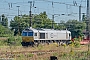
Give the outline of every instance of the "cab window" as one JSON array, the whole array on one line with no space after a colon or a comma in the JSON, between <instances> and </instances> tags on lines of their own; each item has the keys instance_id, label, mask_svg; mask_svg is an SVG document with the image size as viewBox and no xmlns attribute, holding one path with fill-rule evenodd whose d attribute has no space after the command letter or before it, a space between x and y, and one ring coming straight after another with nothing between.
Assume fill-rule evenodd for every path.
<instances>
[{"instance_id":1,"label":"cab window","mask_svg":"<svg viewBox=\"0 0 90 60\"><path fill-rule=\"evenodd\" d=\"M70 36L71 36L70 32L69 35Z\"/></svg>"},{"instance_id":2,"label":"cab window","mask_svg":"<svg viewBox=\"0 0 90 60\"><path fill-rule=\"evenodd\" d=\"M28 32L28 36L33 36L33 32Z\"/></svg>"},{"instance_id":3,"label":"cab window","mask_svg":"<svg viewBox=\"0 0 90 60\"><path fill-rule=\"evenodd\" d=\"M34 36L37 36L37 34L36 32Z\"/></svg>"},{"instance_id":4,"label":"cab window","mask_svg":"<svg viewBox=\"0 0 90 60\"><path fill-rule=\"evenodd\" d=\"M27 32L23 32L22 35L23 36L27 36Z\"/></svg>"}]
</instances>

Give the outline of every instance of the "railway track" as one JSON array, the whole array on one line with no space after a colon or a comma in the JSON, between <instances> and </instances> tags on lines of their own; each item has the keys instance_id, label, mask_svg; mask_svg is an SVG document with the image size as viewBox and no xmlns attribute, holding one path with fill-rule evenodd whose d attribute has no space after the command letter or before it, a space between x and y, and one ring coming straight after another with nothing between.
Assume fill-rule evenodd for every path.
<instances>
[{"instance_id":1,"label":"railway track","mask_svg":"<svg viewBox=\"0 0 90 60\"><path fill-rule=\"evenodd\" d=\"M59 50L50 50L46 51L24 51L12 52L0 52L0 58L13 58L20 55L21 54L26 55L30 53L33 54L45 54L57 52Z\"/></svg>"},{"instance_id":2,"label":"railway track","mask_svg":"<svg viewBox=\"0 0 90 60\"><path fill-rule=\"evenodd\" d=\"M24 51L12 52L1 52L0 55L5 54L15 54L26 53L34 53L32 54L36 53L40 53L49 52L55 52L59 50L50 50L46 51L42 50L44 51Z\"/></svg>"}]
</instances>

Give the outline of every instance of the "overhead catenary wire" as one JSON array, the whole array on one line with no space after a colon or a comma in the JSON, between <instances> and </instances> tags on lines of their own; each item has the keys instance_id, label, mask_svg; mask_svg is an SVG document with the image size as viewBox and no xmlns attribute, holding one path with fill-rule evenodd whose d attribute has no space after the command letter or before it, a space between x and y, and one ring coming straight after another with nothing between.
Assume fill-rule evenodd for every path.
<instances>
[{"instance_id":1,"label":"overhead catenary wire","mask_svg":"<svg viewBox=\"0 0 90 60\"><path fill-rule=\"evenodd\" d=\"M70 3L67 3L67 2L57 2L57 1L49 1L49 0L33 0L34 3L33 3L34 5L33 6L35 6L37 4L37 2L40 4L40 2L37 1L43 1L43 2L48 2L48 4L50 3L52 7L50 7L50 8L54 7L54 10L52 8L51 11L54 11L55 14L57 10L57 12L60 12L60 14L64 13L67 17L69 14L72 14L70 16L74 15L73 13L74 13L74 10L73 9L71 9L73 7L74 8L74 7L78 7L80 5L77 3L78 5L77 6L74 6L73 4L71 4L71 2ZM14 7L17 5L21 5L21 8L23 5L24 7L29 7L28 2L8 2L8 1L3 1L4 2L4 4L7 4L10 3L11 6L11 3L12 3L12 8L10 9L10 11L14 11L14 12L17 12L17 10ZM65 11L62 10L62 11L60 10L60 8L57 9L55 6L55 4L59 4L60 5L62 4L68 6L68 13L66 14ZM35 9L36 11L33 11L33 14L34 12L39 14L41 12L41 9L42 11L47 11L49 9L50 10L49 8L48 9L43 7L39 7L38 5L37 8ZM21 10L22 13L22 15L23 13L28 13L29 10ZM48 15L52 15L53 13L47 12L48 13ZM4 9L7 10L7 9ZM54 2L52 3L52 2ZM63 12L61 13L61 12ZM84 0L83 1L84 1ZM83 6L82 6L83 7ZM33 9L34 10L34 9ZM5 11L6 12L6 11ZM71 12L72 11L72 12ZM73 13L72 12L73 12ZM10 14L11 14L11 13Z\"/></svg>"},{"instance_id":2,"label":"overhead catenary wire","mask_svg":"<svg viewBox=\"0 0 90 60\"><path fill-rule=\"evenodd\" d=\"M67 5L70 5L71 7L71 4L68 4L60 2L53 2L52 4L53 6L53 3L59 3ZM28 2L17 2L15 3L11 3L13 4L23 3L24 6L24 4ZM46 1L46 0L34 0L34 2L37 1ZM49 1L47 0L47 1L47 2L51 2L53 1ZM27 5L26 5L26 6L30 7ZM8 2L7 1L7 3L8 3ZM21 4L21 5L22 5L22 4Z\"/></svg>"},{"instance_id":3,"label":"overhead catenary wire","mask_svg":"<svg viewBox=\"0 0 90 60\"><path fill-rule=\"evenodd\" d=\"M49 2L52 3L52 8L54 3L63 4L70 7L69 7L66 8L67 10L66 10L68 15L68 8L70 10L70 13L72 13L71 7L73 6L73 7L79 7L79 4L74 0L74 3L73 4L62 3L62 2L48 1L48 0L35 0L35 1L45 1L45 2ZM81 6L82 8L85 8L85 6ZM53 3L52 2L53 2Z\"/></svg>"},{"instance_id":4,"label":"overhead catenary wire","mask_svg":"<svg viewBox=\"0 0 90 60\"><path fill-rule=\"evenodd\" d=\"M76 7L79 7L79 4L78 6L76 1L74 1L74 4L68 4L64 2L59 2L46 0L34 0L37 1L43 1L53 3L51 2L61 4L68 5ZM82 6L80 7L84 8L86 7Z\"/></svg>"}]
</instances>

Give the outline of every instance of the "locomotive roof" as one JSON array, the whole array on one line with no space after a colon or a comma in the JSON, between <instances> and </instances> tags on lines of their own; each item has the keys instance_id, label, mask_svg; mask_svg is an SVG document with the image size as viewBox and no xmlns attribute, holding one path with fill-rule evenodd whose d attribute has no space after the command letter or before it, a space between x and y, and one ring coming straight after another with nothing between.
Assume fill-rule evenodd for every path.
<instances>
[{"instance_id":1,"label":"locomotive roof","mask_svg":"<svg viewBox=\"0 0 90 60\"><path fill-rule=\"evenodd\" d=\"M28 28L27 28L22 31L34 31Z\"/></svg>"},{"instance_id":2,"label":"locomotive roof","mask_svg":"<svg viewBox=\"0 0 90 60\"><path fill-rule=\"evenodd\" d=\"M56 32L67 33L65 32L70 33L72 33L70 31L66 30L60 30L48 29L38 28L40 29L29 28L27 28L22 31L30 31L39 32L37 31L42 32Z\"/></svg>"},{"instance_id":3,"label":"locomotive roof","mask_svg":"<svg viewBox=\"0 0 90 60\"><path fill-rule=\"evenodd\" d=\"M35 31L33 32L39 32L37 31L42 32L49 32L47 31L52 32L58 32L67 33L65 32L70 33L72 33L70 31L66 30L60 30L48 29L36 29L32 28L31 30Z\"/></svg>"}]
</instances>

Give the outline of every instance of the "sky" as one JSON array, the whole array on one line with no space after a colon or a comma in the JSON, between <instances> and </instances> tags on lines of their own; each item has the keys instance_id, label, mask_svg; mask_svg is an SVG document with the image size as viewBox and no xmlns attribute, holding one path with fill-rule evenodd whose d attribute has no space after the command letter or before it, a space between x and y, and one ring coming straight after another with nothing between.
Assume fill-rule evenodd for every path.
<instances>
[{"instance_id":1,"label":"sky","mask_svg":"<svg viewBox=\"0 0 90 60\"><path fill-rule=\"evenodd\" d=\"M81 11L81 13L85 13L86 15L86 2L87 0L1 0L0 3L0 15L5 14L5 16L9 19L9 23L11 19L13 19L14 16L18 15L18 7L16 6L20 6L19 9L19 15L28 14L29 16L30 7L30 3L28 3L28 1L32 1L33 2L34 1L34 7L32 2L32 9L31 7L32 14L40 14L42 12L46 11L46 12L48 16L48 18L52 19L52 15L54 15L54 20L56 23L62 21L60 20L67 21L71 19L72 21L72 19L79 20L79 6L81 5L82 6ZM37 8L34 8L35 7ZM65 15L62 15L63 14Z\"/></svg>"}]
</instances>

